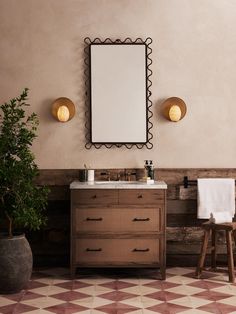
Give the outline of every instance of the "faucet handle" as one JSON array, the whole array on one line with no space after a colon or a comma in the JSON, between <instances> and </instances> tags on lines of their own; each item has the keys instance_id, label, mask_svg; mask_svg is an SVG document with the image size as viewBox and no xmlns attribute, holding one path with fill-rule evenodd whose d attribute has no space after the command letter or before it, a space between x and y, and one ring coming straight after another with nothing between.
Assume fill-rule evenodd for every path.
<instances>
[{"instance_id":1,"label":"faucet handle","mask_svg":"<svg viewBox=\"0 0 236 314\"><path fill-rule=\"evenodd\" d=\"M127 180L127 181L131 181L131 172L127 172L126 176Z\"/></svg>"},{"instance_id":2,"label":"faucet handle","mask_svg":"<svg viewBox=\"0 0 236 314\"><path fill-rule=\"evenodd\" d=\"M110 181L110 172L108 171L104 171L106 172L101 172L100 175L103 176L107 176L107 180Z\"/></svg>"},{"instance_id":3,"label":"faucet handle","mask_svg":"<svg viewBox=\"0 0 236 314\"><path fill-rule=\"evenodd\" d=\"M132 180L136 181L137 178L137 174L135 169L126 169L125 172L125 179L126 181L130 181Z\"/></svg>"}]
</instances>

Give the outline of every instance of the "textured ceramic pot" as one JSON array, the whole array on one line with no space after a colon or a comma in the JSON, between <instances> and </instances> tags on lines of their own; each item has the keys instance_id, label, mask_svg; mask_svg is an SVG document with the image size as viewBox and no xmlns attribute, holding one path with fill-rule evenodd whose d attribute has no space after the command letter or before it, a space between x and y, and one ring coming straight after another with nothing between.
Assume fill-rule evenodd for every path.
<instances>
[{"instance_id":1,"label":"textured ceramic pot","mask_svg":"<svg viewBox=\"0 0 236 314\"><path fill-rule=\"evenodd\" d=\"M27 284L31 276L32 272L32 263L33 261L32 256L32 252L29 244L27 240L24 235L21 235L10 238L4 237L0 237L0 294L16 293L23 289Z\"/></svg>"}]
</instances>

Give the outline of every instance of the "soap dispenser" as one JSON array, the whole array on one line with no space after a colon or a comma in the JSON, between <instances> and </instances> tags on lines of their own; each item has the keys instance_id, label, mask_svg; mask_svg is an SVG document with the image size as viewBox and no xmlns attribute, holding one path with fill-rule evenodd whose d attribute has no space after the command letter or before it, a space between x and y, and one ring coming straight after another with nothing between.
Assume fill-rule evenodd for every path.
<instances>
[{"instance_id":1,"label":"soap dispenser","mask_svg":"<svg viewBox=\"0 0 236 314\"><path fill-rule=\"evenodd\" d=\"M154 180L154 167L153 162L154 161L150 160L149 167L149 176L151 180Z\"/></svg>"},{"instance_id":2,"label":"soap dispenser","mask_svg":"<svg viewBox=\"0 0 236 314\"><path fill-rule=\"evenodd\" d=\"M148 179L154 180L154 168L153 161L151 160L145 160L145 166L144 164L145 172L145 177Z\"/></svg>"},{"instance_id":3,"label":"soap dispenser","mask_svg":"<svg viewBox=\"0 0 236 314\"><path fill-rule=\"evenodd\" d=\"M149 176L149 161L147 160L145 160L144 169L145 170L144 173L144 178L146 178L146 180Z\"/></svg>"}]
</instances>

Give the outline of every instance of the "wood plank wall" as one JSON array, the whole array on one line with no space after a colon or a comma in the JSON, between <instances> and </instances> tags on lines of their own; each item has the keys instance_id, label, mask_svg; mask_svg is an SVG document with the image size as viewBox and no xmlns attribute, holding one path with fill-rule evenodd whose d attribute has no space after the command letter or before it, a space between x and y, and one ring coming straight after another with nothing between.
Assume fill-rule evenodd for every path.
<instances>
[{"instance_id":1,"label":"wood plank wall","mask_svg":"<svg viewBox=\"0 0 236 314\"><path fill-rule=\"evenodd\" d=\"M236 169L155 169L155 179L162 180L168 184L167 199L167 265L178 265L195 266L200 248L200 243L202 236L201 226L202 220L197 219L197 191L195 186L184 189L183 184L183 177L187 175L190 180L195 180L201 177L217 177L232 178L236 179ZM78 170L40 170L40 175L37 181L39 185L47 185L51 190L47 209L48 223L44 229L38 232L28 232L28 237L32 247L35 265L65 265L69 264L70 204L70 197L69 184L74 180L78 180ZM115 180L119 178L121 180L131 180L140 179L144 173L143 169L96 169L95 174L95 180ZM218 240L220 245L220 252L224 253L225 242L224 235L221 233ZM225 262L224 254L221 254L220 261Z\"/></svg>"}]
</instances>

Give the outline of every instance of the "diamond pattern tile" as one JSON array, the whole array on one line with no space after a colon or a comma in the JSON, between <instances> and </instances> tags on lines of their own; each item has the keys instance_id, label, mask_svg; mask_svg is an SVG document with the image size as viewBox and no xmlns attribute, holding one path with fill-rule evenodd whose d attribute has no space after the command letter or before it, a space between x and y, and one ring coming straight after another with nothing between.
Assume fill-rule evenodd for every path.
<instances>
[{"instance_id":1,"label":"diamond pattern tile","mask_svg":"<svg viewBox=\"0 0 236 314\"><path fill-rule=\"evenodd\" d=\"M19 314L22 313L26 313L35 309L37 308L20 303L16 303L6 306L0 307L0 313L7 314L15 313Z\"/></svg>"},{"instance_id":2,"label":"diamond pattern tile","mask_svg":"<svg viewBox=\"0 0 236 314\"><path fill-rule=\"evenodd\" d=\"M71 280L69 281L65 281L60 283L56 283L56 285L54 282L54 285L68 290L74 290L83 288L88 287L92 286L90 285L92 284L87 284L83 282L76 280Z\"/></svg>"},{"instance_id":3,"label":"diamond pattern tile","mask_svg":"<svg viewBox=\"0 0 236 314\"><path fill-rule=\"evenodd\" d=\"M236 284L229 284L227 274L223 273L214 273L205 271L201 279L194 278L194 268L187 268L176 267L167 269L167 279L164 281L158 280L154 271L147 270L145 275L145 270L141 269L135 272L127 270L116 272L115 269L113 274L96 270L90 270L83 274L79 274L76 279L70 281L69 270L64 268L48 269L34 272L26 290L22 290L20 293L7 295L0 295L0 314L51 314L55 313L62 314L124 314L128 313L135 314L151 314L155 313L164 314L175 314L179 313L188 314L205 314L209 313L220 314L236 314Z\"/></svg>"},{"instance_id":4,"label":"diamond pattern tile","mask_svg":"<svg viewBox=\"0 0 236 314\"><path fill-rule=\"evenodd\" d=\"M68 302L64 303L57 305L46 308L46 310L52 313L61 314L72 314L80 312L83 313L84 310L87 310L87 308L82 306L73 304Z\"/></svg>"},{"instance_id":5,"label":"diamond pattern tile","mask_svg":"<svg viewBox=\"0 0 236 314\"><path fill-rule=\"evenodd\" d=\"M146 297L152 298L156 300L159 300L165 302L169 302L167 301L177 299L183 297L183 295L167 291L159 291L151 294L147 294Z\"/></svg>"},{"instance_id":6,"label":"diamond pattern tile","mask_svg":"<svg viewBox=\"0 0 236 314\"><path fill-rule=\"evenodd\" d=\"M139 309L137 308L139 307L135 307L130 305L125 305L121 303L117 302L118 303L112 303L108 305L100 307L96 308L103 313L114 314L122 314L131 313Z\"/></svg>"},{"instance_id":7,"label":"diamond pattern tile","mask_svg":"<svg viewBox=\"0 0 236 314\"><path fill-rule=\"evenodd\" d=\"M108 288L102 287L98 285L94 285L92 286L83 288L74 290L75 291L77 291L91 296L92 297L99 296L99 295L107 293L113 291L113 290Z\"/></svg>"},{"instance_id":8,"label":"diamond pattern tile","mask_svg":"<svg viewBox=\"0 0 236 314\"><path fill-rule=\"evenodd\" d=\"M105 294L100 295L100 298L102 298L114 301L120 301L125 300L131 298L135 296L134 294L127 293L122 291L116 290L117 291L113 291Z\"/></svg>"},{"instance_id":9,"label":"diamond pattern tile","mask_svg":"<svg viewBox=\"0 0 236 314\"><path fill-rule=\"evenodd\" d=\"M55 299L56 298L52 298L49 296L43 296L40 298L28 300L21 300L21 302L20 303L42 309L43 308L47 308L45 307L57 305L63 302L63 301ZM1 307L0 310L1 312Z\"/></svg>"},{"instance_id":10,"label":"diamond pattern tile","mask_svg":"<svg viewBox=\"0 0 236 314\"><path fill-rule=\"evenodd\" d=\"M75 291L69 291L65 292L53 295L51 297L55 298L59 300L68 301L72 301L80 299L85 299L83 298L89 297L89 295Z\"/></svg>"},{"instance_id":11,"label":"diamond pattern tile","mask_svg":"<svg viewBox=\"0 0 236 314\"><path fill-rule=\"evenodd\" d=\"M169 304L169 303L164 302L158 305L153 306L149 308L148 309L155 313L165 314L169 313L174 314L181 313L189 309L190 309L190 307L182 306L173 304Z\"/></svg>"},{"instance_id":12,"label":"diamond pattern tile","mask_svg":"<svg viewBox=\"0 0 236 314\"><path fill-rule=\"evenodd\" d=\"M231 295L220 292L215 291L211 290L213 291L207 291L205 290L201 292L193 295L196 297L200 297L199 298L214 301L223 300L227 298L231 297ZM236 305L236 302L235 303Z\"/></svg>"},{"instance_id":13,"label":"diamond pattern tile","mask_svg":"<svg viewBox=\"0 0 236 314\"><path fill-rule=\"evenodd\" d=\"M119 290L132 287L136 286L135 284L127 283L129 282L124 282L121 280L119 280L114 281L108 282L104 284L99 285L101 286L116 290Z\"/></svg>"}]
</instances>

